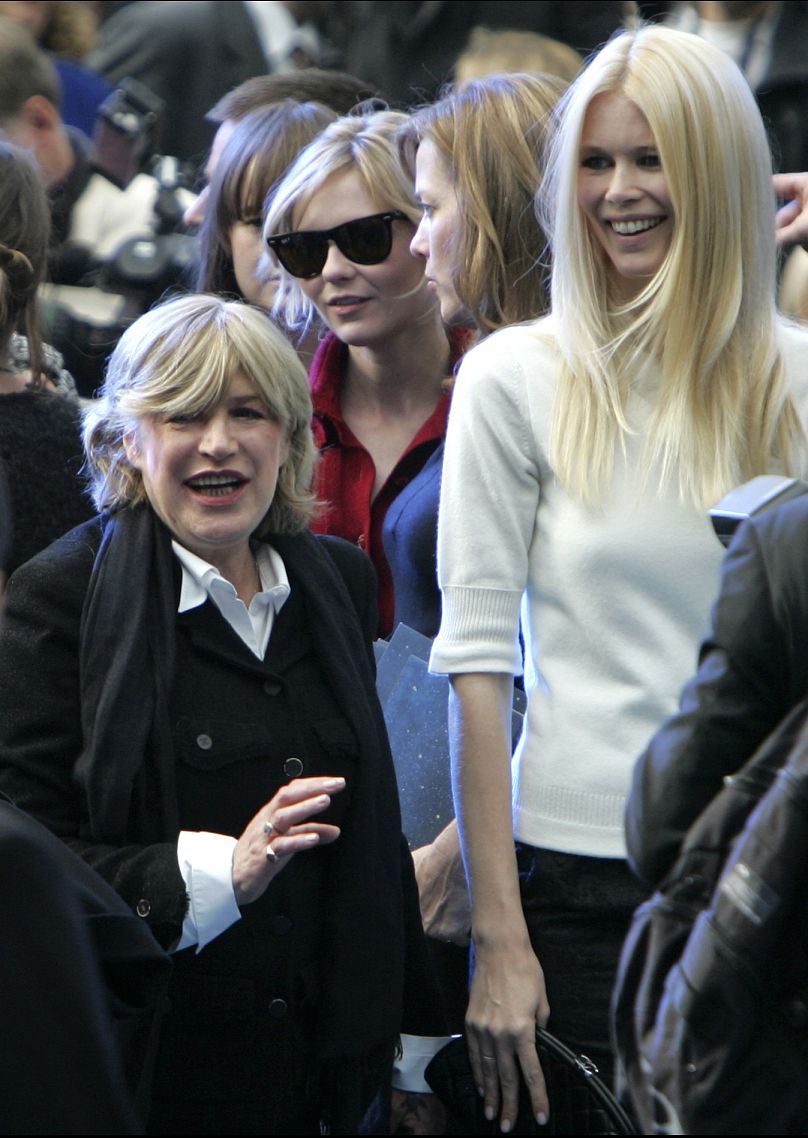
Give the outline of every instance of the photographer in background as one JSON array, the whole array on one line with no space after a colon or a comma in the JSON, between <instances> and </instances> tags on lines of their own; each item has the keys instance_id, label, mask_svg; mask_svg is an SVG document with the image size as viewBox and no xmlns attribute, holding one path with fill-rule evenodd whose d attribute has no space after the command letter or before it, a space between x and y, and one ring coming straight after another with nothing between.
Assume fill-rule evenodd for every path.
<instances>
[{"instance_id":1,"label":"photographer in background","mask_svg":"<svg viewBox=\"0 0 808 1138\"><path fill-rule=\"evenodd\" d=\"M151 233L157 182L146 174L138 174L123 191L92 169L90 141L77 130L65 126L60 115L61 91L56 71L46 54L39 49L26 29L7 18L0 18L0 127L7 138L32 154L49 192L52 218L51 254L49 258L49 276L54 283L73 284L80 282L93 261L108 259L127 237Z\"/></svg>"}]
</instances>

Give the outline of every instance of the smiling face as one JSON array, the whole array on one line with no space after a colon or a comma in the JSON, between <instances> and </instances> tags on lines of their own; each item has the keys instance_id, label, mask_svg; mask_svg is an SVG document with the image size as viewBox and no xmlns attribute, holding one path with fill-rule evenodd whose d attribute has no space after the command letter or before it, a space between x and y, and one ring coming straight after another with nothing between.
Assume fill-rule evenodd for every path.
<instances>
[{"instance_id":1,"label":"smiling face","mask_svg":"<svg viewBox=\"0 0 808 1138\"><path fill-rule=\"evenodd\" d=\"M298 284L331 330L349 346L377 348L387 345L400 333L409 332L436 309L435 300L426 287L422 260L410 253L409 246L414 227L405 219L392 222L393 243L389 256L379 264L363 265L350 261L333 242L329 243L327 260L320 275L311 279L299 279ZM323 182L306 205L294 215L294 230L327 230L346 222L378 214L390 208L390 203L373 198L357 171L347 170L332 175Z\"/></svg>"},{"instance_id":2,"label":"smiling face","mask_svg":"<svg viewBox=\"0 0 808 1138\"><path fill-rule=\"evenodd\" d=\"M145 416L124 440L128 460L141 474L146 495L152 507L180 544L215 566L228 578L245 556L251 556L248 541L265 516L275 494L279 469L288 457L287 433L283 426L272 419L253 382L241 370L236 372L222 401L211 410L198 416L165 416L154 414Z\"/></svg>"},{"instance_id":3,"label":"smiling face","mask_svg":"<svg viewBox=\"0 0 808 1138\"><path fill-rule=\"evenodd\" d=\"M675 216L655 140L647 120L634 102L619 94L603 94L593 99L587 111L582 134L578 186L578 202L596 239L605 251L611 265L613 278L622 297L627 300L638 293L661 267L670 248L675 222Z\"/></svg>"},{"instance_id":4,"label":"smiling face","mask_svg":"<svg viewBox=\"0 0 808 1138\"><path fill-rule=\"evenodd\" d=\"M424 212L410 246L412 254L424 258L428 287L438 295L443 322L449 325L463 323L468 320L468 312L456 292L454 282L456 250L462 237L463 221L450 168L433 142L426 138L419 145L416 156L415 192Z\"/></svg>"}]
</instances>

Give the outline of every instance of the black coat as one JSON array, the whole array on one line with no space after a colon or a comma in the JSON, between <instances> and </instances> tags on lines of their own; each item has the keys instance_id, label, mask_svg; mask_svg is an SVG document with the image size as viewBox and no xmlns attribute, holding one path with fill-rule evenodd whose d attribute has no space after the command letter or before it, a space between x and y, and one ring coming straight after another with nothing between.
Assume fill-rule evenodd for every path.
<instances>
[{"instance_id":1,"label":"black coat","mask_svg":"<svg viewBox=\"0 0 808 1138\"><path fill-rule=\"evenodd\" d=\"M185 1065L190 1096L218 1081L271 1098L271 1091L239 1059L236 1042L253 1022L256 1039L269 1049L263 1069L279 1054L294 1053L301 1076L315 1053L326 1064L391 1047L399 1027L420 1034L439 1034L442 1027L423 942L411 861L402 839L393 769L374 683L371 637L375 622L375 579L367 558L348 543L306 535L273 540L287 568L293 595L277 618L265 663L253 658L211 604L176 618L176 662L166 701L171 738L150 737L133 775L103 753L89 779L77 759L86 747L86 674L86 653L79 651L80 630L87 627L86 596L101 540L109 536L110 524L96 520L74 531L12 576L0 646L0 675L5 685L0 717L0 788L79 851L149 923L164 945L177 942L187 903L176 856L176 835L167 819L175 817L179 827L237 833L282 781L301 773L346 773L343 835L335 845L294 859L245 918L196 958L190 949L178 957L179 1036L168 1023L173 1055L184 1050L178 1039L199 1039L193 1008L203 1008L212 1046ZM92 800L99 776L103 793L133 779L122 831L111 841L108 823L96 819ZM139 695L135 684L125 733L138 735ZM110 640L110 670L115 669L115 639L126 632L116 625L98 630ZM276 931L290 916L301 936L277 938ZM176 614L180 576L176 568L169 610ZM285 1019L269 1034L259 1012ZM309 766L285 769L291 752ZM224 1008L234 1032L231 1036L215 1008ZM313 942L320 956L312 968Z\"/></svg>"},{"instance_id":2,"label":"black coat","mask_svg":"<svg viewBox=\"0 0 808 1138\"><path fill-rule=\"evenodd\" d=\"M635 871L648 884L656 887L674 862L686 830L721 788L723 777L739 769L795 705L808 694L808 500L801 498L742 525L724 559L720 594L714 609L712 633L701 648L699 671L684 689L679 712L660 728L637 763L626 811L626 833L629 859Z\"/></svg>"}]
</instances>

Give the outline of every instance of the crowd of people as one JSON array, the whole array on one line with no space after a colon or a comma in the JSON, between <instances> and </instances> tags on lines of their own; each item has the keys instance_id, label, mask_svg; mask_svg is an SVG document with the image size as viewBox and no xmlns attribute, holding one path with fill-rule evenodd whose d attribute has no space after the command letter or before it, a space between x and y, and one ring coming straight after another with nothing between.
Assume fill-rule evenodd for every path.
<instances>
[{"instance_id":1,"label":"crowd of people","mask_svg":"<svg viewBox=\"0 0 808 1138\"><path fill-rule=\"evenodd\" d=\"M58 70L33 35L53 5L0 5L0 351L0 541L6 585L0 633L0 841L20 868L1 937L15 943L14 987L0 1001L15 1063L3 1081L2 1133L304 1134L453 1132L423 1072L454 1030L462 1030L487 1121L513 1132L523 1083L539 1126L553 1113L536 1047L536 1026L545 1027L615 1081L609 998L632 914L670 868L691 820L806 693L798 632L806 619L800 555L806 508L798 503L743 531L724 564L708 509L732 488L767 472L808 480L808 330L777 310L778 252L808 242L808 173L776 173L760 105L775 105L760 44L777 45L781 5L748 4L755 70L701 24L651 4L586 60L540 32L479 30L452 86L393 110L377 84L328 66L322 5L241 5L229 28L220 4L122 5L86 60L111 82L138 71L173 106L162 48L186 38L194 67L249 30L251 47L202 87L193 138L213 138L197 159L205 185L182 199L195 258L167 295L116 333L99 390L80 392L39 324L44 282L152 228L161 185L144 172L122 190L93 172L90 141L62 119ZM375 673L374 643L402 624L432 641L430 670L449 677L449 743L456 818L429 846L409 851ZM30 1064L32 1024L49 1037L48 1073L11 1074ZM513 685L523 686L528 710L512 751ZM794 163L802 164L793 118L783 113ZM44 9L34 29L19 24L24 7ZM25 899L53 893L45 919ZM62 1012L54 1001L62 973L71 975ZM79 1032L70 1009L91 1008Z\"/></svg>"}]
</instances>

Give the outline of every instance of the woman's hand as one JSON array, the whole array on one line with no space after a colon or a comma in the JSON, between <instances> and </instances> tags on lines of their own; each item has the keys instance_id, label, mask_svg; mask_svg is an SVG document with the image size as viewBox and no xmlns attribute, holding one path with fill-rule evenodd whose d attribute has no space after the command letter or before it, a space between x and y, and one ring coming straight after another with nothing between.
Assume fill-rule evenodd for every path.
<instances>
[{"instance_id":1,"label":"woman's hand","mask_svg":"<svg viewBox=\"0 0 808 1138\"><path fill-rule=\"evenodd\" d=\"M488 949L475 943L475 965L466 1020L466 1037L471 1065L477 1087L483 1097L486 1119L493 1120L499 1112L501 1129L505 1133L513 1128L518 1112L520 1071L529 1090L534 1117L543 1125L549 1116L549 1101L535 1045L535 1028L546 1024L549 1012L542 969L529 944L519 948L500 945Z\"/></svg>"},{"instance_id":2,"label":"woman's hand","mask_svg":"<svg viewBox=\"0 0 808 1138\"><path fill-rule=\"evenodd\" d=\"M787 247L798 244L808 248L808 173L787 173L773 176L774 189L778 198L782 199L786 202L778 211L776 217L776 240L779 247Z\"/></svg>"},{"instance_id":3,"label":"woman's hand","mask_svg":"<svg viewBox=\"0 0 808 1138\"><path fill-rule=\"evenodd\" d=\"M309 820L328 809L332 795L344 790L345 778L316 777L294 780L282 788L255 815L239 838L233 854L232 878L236 901L239 906L251 903L260 898L271 881L296 853L335 841L341 832L337 826Z\"/></svg>"},{"instance_id":4,"label":"woman's hand","mask_svg":"<svg viewBox=\"0 0 808 1138\"><path fill-rule=\"evenodd\" d=\"M419 894L419 900L423 926L427 935L436 939L460 945L468 945L471 922L471 910L464 868L462 862L456 821L453 820L429 845L414 850L412 854Z\"/></svg>"}]
</instances>

